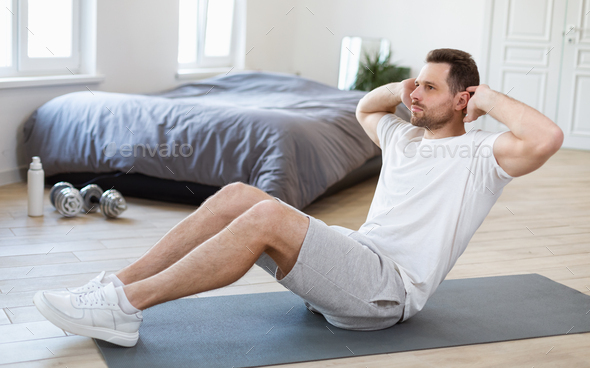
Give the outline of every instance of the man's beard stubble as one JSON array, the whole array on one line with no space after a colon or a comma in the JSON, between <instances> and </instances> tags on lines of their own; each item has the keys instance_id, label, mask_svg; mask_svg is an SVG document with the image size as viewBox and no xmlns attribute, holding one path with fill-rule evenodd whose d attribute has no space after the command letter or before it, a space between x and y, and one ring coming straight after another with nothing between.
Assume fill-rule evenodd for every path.
<instances>
[{"instance_id":1,"label":"man's beard stubble","mask_svg":"<svg viewBox=\"0 0 590 368\"><path fill-rule=\"evenodd\" d=\"M433 131L439 129L443 127L450 122L453 117L453 110L449 108L435 113L424 113L425 110L422 111L423 117L418 117L412 113L411 118L411 124L418 127L423 127L428 128ZM415 105L423 109L425 109L421 106ZM438 110L435 107L434 110Z\"/></svg>"}]
</instances>

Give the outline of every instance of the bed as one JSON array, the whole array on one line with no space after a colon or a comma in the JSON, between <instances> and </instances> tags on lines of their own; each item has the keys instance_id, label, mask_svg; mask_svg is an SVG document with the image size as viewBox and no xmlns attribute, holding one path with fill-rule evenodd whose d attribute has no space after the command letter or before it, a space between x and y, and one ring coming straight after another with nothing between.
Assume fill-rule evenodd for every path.
<instances>
[{"instance_id":1,"label":"bed","mask_svg":"<svg viewBox=\"0 0 590 368\"><path fill-rule=\"evenodd\" d=\"M126 195L198 204L222 186L232 182L239 181L255 186L301 210L319 197L380 172L380 149L369 139L355 118L356 105L366 92L341 90L297 76L267 72L239 72L185 84L171 90L153 94L128 94L92 91L70 93L49 101L34 112L24 125L25 149L28 156L40 156L49 184L58 180L67 180L79 186L91 181L108 188L114 185ZM403 107L397 114L409 120L409 111Z\"/></svg>"}]
</instances>

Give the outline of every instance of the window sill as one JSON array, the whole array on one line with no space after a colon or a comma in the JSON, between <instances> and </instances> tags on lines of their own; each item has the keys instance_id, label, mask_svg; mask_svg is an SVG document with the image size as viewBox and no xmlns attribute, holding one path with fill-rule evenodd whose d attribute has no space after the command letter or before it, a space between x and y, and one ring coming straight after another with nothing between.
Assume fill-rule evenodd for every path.
<instances>
[{"instance_id":1,"label":"window sill","mask_svg":"<svg viewBox=\"0 0 590 368\"><path fill-rule=\"evenodd\" d=\"M176 74L176 79L181 80L196 79L219 75L222 74L229 74L230 71L234 71L243 70L238 68L232 67L222 67L218 68L207 68L185 69L180 69Z\"/></svg>"},{"instance_id":2,"label":"window sill","mask_svg":"<svg viewBox=\"0 0 590 368\"><path fill-rule=\"evenodd\" d=\"M84 74L80 74L76 75L63 75L45 76L23 77L12 77L0 78L0 89L31 87L44 86L64 85L87 84L94 84L103 82L105 78L104 75Z\"/></svg>"}]
</instances>

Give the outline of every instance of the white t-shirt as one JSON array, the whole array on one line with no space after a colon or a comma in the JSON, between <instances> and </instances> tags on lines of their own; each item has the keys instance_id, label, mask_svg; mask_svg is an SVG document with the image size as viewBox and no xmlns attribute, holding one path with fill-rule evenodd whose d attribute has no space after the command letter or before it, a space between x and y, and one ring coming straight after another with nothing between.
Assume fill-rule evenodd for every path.
<instances>
[{"instance_id":1,"label":"white t-shirt","mask_svg":"<svg viewBox=\"0 0 590 368\"><path fill-rule=\"evenodd\" d=\"M382 150L383 164L373 200L366 221L358 231L371 239L385 255L396 263L407 292L403 322L421 310L454 265L502 192L504 186L513 179L498 164L493 154L493 145L497 137L505 132L495 133L474 129L463 135L438 139L423 139L425 128L416 127L392 114L387 114L377 124L377 134Z\"/></svg>"}]
</instances>

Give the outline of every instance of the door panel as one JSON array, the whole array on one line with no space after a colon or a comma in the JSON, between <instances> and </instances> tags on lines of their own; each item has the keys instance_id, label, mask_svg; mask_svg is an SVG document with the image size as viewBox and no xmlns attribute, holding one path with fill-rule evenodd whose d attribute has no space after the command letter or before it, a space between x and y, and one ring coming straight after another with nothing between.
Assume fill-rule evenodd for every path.
<instances>
[{"instance_id":1,"label":"door panel","mask_svg":"<svg viewBox=\"0 0 590 368\"><path fill-rule=\"evenodd\" d=\"M502 86L518 86L518 88L514 87L509 94L512 97L540 111L543 110L545 103L546 88L547 72L537 72L533 70L527 74L518 69L504 69L503 71Z\"/></svg>"},{"instance_id":2,"label":"door panel","mask_svg":"<svg viewBox=\"0 0 590 368\"><path fill-rule=\"evenodd\" d=\"M491 26L490 50L488 66L488 83L492 89L502 92L537 109L555 122L556 117L561 56L562 33L566 3L562 0L494 0L493 5L493 12ZM489 116L484 117L484 129L490 131L506 131L508 127Z\"/></svg>"},{"instance_id":3,"label":"door panel","mask_svg":"<svg viewBox=\"0 0 590 368\"><path fill-rule=\"evenodd\" d=\"M563 147L590 150L590 0L568 0L565 25L562 32L563 42L563 58L561 72L561 81L557 122L565 134Z\"/></svg>"},{"instance_id":4,"label":"door panel","mask_svg":"<svg viewBox=\"0 0 590 368\"><path fill-rule=\"evenodd\" d=\"M590 125L588 117L590 116L590 75L577 75L574 90L574 102L571 129L573 135L582 137L586 136L590 136Z\"/></svg>"},{"instance_id":5,"label":"door panel","mask_svg":"<svg viewBox=\"0 0 590 368\"><path fill-rule=\"evenodd\" d=\"M506 39L512 41L516 41L533 42L537 41L544 42L550 42L553 4L553 0L513 0L508 2L508 17Z\"/></svg>"}]
</instances>

